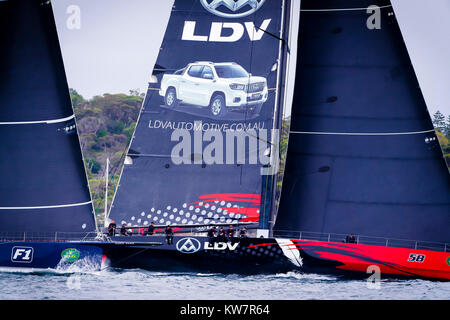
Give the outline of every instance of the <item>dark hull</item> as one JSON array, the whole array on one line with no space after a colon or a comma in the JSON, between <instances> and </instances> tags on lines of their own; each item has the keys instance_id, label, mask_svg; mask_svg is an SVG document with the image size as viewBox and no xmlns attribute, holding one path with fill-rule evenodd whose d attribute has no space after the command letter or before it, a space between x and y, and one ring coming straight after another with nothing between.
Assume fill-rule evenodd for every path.
<instances>
[{"instance_id":1,"label":"dark hull","mask_svg":"<svg viewBox=\"0 0 450 320\"><path fill-rule=\"evenodd\" d=\"M273 238L269 245L267 239L247 238L224 242L216 242L210 243L207 237L191 237L175 236L172 244L168 245L165 236L153 236L149 237L133 236L131 237L116 237L112 239L120 241L120 245L110 246L104 251L107 265L116 268L139 268L156 271L183 272L204 272L250 274L286 272L292 270L299 269L285 257L281 248ZM199 245L198 251L194 252L197 248L193 249L189 252L183 251L182 246L185 239L192 239L193 245ZM268 244L263 247L259 247L260 244Z\"/></svg>"},{"instance_id":2,"label":"dark hull","mask_svg":"<svg viewBox=\"0 0 450 320\"><path fill-rule=\"evenodd\" d=\"M80 268L85 263L97 270L108 268L135 269L169 272L199 272L233 274L262 274L295 271L310 273L334 274L352 278L368 278L375 271L379 273L380 278L398 278L442 280L450 280L450 252L331 242L302 240L252 238L236 239L232 241L210 243L208 237L190 236L175 236L172 244L167 244L165 236L140 236L116 237L107 242L8 242L0 244L0 267L38 269L62 269L74 263L80 263ZM74 261L64 261L63 254L67 249L75 249L79 254ZM33 251L31 260L25 262L20 260L31 247ZM13 259L17 249L22 249L15 259ZM415 260L410 257L421 257L424 259Z\"/></svg>"},{"instance_id":3,"label":"dark hull","mask_svg":"<svg viewBox=\"0 0 450 320\"><path fill-rule=\"evenodd\" d=\"M59 269L63 270L76 262L81 267L88 265L92 268L97 270L101 268L102 262L103 247L98 242L49 242L15 241L13 242L0 242L0 268L27 269L47 270L48 269ZM73 255L63 258L64 254L69 252L67 250L71 251Z\"/></svg>"},{"instance_id":4,"label":"dark hull","mask_svg":"<svg viewBox=\"0 0 450 320\"><path fill-rule=\"evenodd\" d=\"M94 270L100 270L108 268L134 269L136 268L154 271L177 272L202 272L252 274L286 272L298 268L285 257L278 243L267 244L267 239L255 239L248 238L224 242L209 243L208 237L193 237L175 236L171 245L167 244L165 236L138 236L122 237L117 236L106 242L51 242L13 241L0 243L0 268L44 270L51 269L63 270L76 262L81 269L86 266ZM75 249L77 255L73 261L64 261L63 252L68 249ZM183 251L180 244L188 238L193 244L198 246L190 252ZM262 243L265 247L257 247Z\"/></svg>"},{"instance_id":5,"label":"dark hull","mask_svg":"<svg viewBox=\"0 0 450 320\"><path fill-rule=\"evenodd\" d=\"M211 248L206 237L175 237L172 245L167 245L165 237L159 236L150 237L115 237L122 242L104 251L109 266L120 268L140 268L150 270L183 272L183 271L249 274L284 272L295 270L307 273L318 273L339 275L351 278L367 278L378 271L380 278L450 280L450 252L369 245L316 241L277 239L247 238L240 240L234 249L229 248L216 250ZM201 248L197 252L183 253L177 248L177 244L187 238L198 240ZM412 257L424 257L424 261L413 261ZM152 245L144 244L153 241ZM227 243L232 246L232 241Z\"/></svg>"}]
</instances>

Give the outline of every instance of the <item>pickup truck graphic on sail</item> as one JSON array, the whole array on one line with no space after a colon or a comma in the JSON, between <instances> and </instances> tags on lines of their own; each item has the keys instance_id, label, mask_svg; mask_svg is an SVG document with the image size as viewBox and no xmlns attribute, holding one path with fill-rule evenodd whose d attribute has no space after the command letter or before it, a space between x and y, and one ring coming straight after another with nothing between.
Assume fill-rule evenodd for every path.
<instances>
[{"instance_id":1,"label":"pickup truck graphic on sail","mask_svg":"<svg viewBox=\"0 0 450 320\"><path fill-rule=\"evenodd\" d=\"M208 107L213 117L218 118L222 118L230 111L250 112L256 115L260 113L262 106L267 99L268 95L267 81L264 77L252 76L242 67L235 63L231 63L195 62L187 65L186 67L177 71L173 74L165 74L162 79L161 86L159 94L164 97L165 105L172 108L182 104L193 105L203 107Z\"/></svg>"}]
</instances>

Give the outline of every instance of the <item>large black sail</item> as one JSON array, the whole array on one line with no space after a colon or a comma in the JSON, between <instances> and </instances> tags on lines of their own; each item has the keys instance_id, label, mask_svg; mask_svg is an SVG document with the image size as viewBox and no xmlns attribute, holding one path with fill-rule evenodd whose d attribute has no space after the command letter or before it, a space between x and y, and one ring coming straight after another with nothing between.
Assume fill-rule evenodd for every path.
<instances>
[{"instance_id":1,"label":"large black sail","mask_svg":"<svg viewBox=\"0 0 450 320\"><path fill-rule=\"evenodd\" d=\"M80 232L95 230L94 216L73 113L50 1L29 0L25 1L0 1L0 142L0 231L34 231L44 232L63 231Z\"/></svg>"},{"instance_id":2,"label":"large black sail","mask_svg":"<svg viewBox=\"0 0 450 320\"><path fill-rule=\"evenodd\" d=\"M450 241L450 178L421 91L390 2L386 0L366 1L325 0L321 1L302 0L297 71L286 168L280 206L274 230L274 234L296 236L295 231L348 234L442 242Z\"/></svg>"},{"instance_id":3,"label":"large black sail","mask_svg":"<svg viewBox=\"0 0 450 320\"><path fill-rule=\"evenodd\" d=\"M174 5L153 75L112 207L110 217L120 223L143 226L153 222L157 224L187 224L232 223L241 221L258 222L260 213L261 193L263 177L261 155L268 148L274 121L274 112L277 101L283 44L281 39L284 14L289 1L235 1L177 0ZM231 148L228 140L234 132L247 143L244 150L238 148L237 138ZM209 162L205 160L205 155L214 143L215 152L211 153L217 161ZM176 151L182 138L189 145L182 151Z\"/></svg>"}]
</instances>

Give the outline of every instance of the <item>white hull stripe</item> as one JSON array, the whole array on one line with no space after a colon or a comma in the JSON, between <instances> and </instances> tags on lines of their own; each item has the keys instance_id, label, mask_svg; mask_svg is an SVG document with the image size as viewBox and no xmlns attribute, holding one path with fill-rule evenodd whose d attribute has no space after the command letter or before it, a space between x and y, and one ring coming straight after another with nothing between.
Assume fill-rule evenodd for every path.
<instances>
[{"instance_id":1,"label":"white hull stripe","mask_svg":"<svg viewBox=\"0 0 450 320\"><path fill-rule=\"evenodd\" d=\"M294 131L290 131L291 134L300 134L319 135L345 135L366 136L380 136L401 135L411 135L428 133L435 132L434 128L429 130L412 132L400 132L378 133L371 133L343 132L308 132Z\"/></svg>"},{"instance_id":2,"label":"white hull stripe","mask_svg":"<svg viewBox=\"0 0 450 320\"><path fill-rule=\"evenodd\" d=\"M49 209L58 208L73 207L87 205L92 203L92 201L88 201L88 202L71 204L59 205L47 206L43 206L23 207L0 207L0 210L24 210L43 209Z\"/></svg>"},{"instance_id":3,"label":"white hull stripe","mask_svg":"<svg viewBox=\"0 0 450 320\"><path fill-rule=\"evenodd\" d=\"M14 122L0 122L0 125L18 125L37 124L50 124L64 122L68 121L75 118L75 115L71 115L71 116L64 118L57 119L51 120L32 121Z\"/></svg>"},{"instance_id":4,"label":"white hull stripe","mask_svg":"<svg viewBox=\"0 0 450 320\"><path fill-rule=\"evenodd\" d=\"M300 267L303 265L302 259L299 251L296 247L296 246L292 241L288 239L283 239L277 238L275 239L282 250L283 253L295 266Z\"/></svg>"}]
</instances>

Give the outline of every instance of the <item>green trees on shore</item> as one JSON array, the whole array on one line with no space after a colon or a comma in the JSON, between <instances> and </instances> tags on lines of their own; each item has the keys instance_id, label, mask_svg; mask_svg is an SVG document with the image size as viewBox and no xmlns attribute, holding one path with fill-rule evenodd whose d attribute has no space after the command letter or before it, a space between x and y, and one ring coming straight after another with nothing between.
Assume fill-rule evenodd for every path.
<instances>
[{"instance_id":1,"label":"green trees on shore","mask_svg":"<svg viewBox=\"0 0 450 320\"><path fill-rule=\"evenodd\" d=\"M433 124L436 130L437 135L442 148L447 165L450 170L450 115L447 116L447 118L438 110L433 114L432 119Z\"/></svg>"},{"instance_id":2,"label":"green trees on shore","mask_svg":"<svg viewBox=\"0 0 450 320\"><path fill-rule=\"evenodd\" d=\"M144 96L137 90L131 90L129 95L123 94L105 94L101 96L96 96L89 100L84 99L75 89L69 89L76 117L78 132L82 149L88 179L98 223L103 223L103 217L105 202L105 176L106 158L110 159L108 198L108 204L111 204L123 164L126 150L134 133L137 119Z\"/></svg>"}]
</instances>

